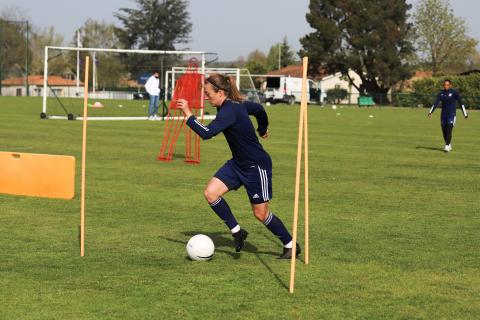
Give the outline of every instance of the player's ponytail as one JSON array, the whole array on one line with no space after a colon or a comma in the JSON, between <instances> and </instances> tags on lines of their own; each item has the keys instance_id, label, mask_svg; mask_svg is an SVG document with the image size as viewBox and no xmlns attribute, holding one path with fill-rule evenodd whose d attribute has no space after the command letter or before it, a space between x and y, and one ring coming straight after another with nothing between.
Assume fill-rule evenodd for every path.
<instances>
[{"instance_id":1,"label":"player's ponytail","mask_svg":"<svg viewBox=\"0 0 480 320\"><path fill-rule=\"evenodd\" d=\"M216 73L210 74L208 78L206 78L206 83L210 83L215 91L217 92L221 90L225 92L225 94L230 100L239 102L243 102L245 99L238 89L236 85L235 80L231 77L226 76Z\"/></svg>"}]
</instances>

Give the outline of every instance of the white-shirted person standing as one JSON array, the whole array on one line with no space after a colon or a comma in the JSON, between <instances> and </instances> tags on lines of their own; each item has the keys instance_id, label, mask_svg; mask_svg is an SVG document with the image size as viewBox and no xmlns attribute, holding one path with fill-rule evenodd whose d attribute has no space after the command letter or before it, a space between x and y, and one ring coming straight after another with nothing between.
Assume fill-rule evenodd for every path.
<instances>
[{"instance_id":1,"label":"white-shirted person standing","mask_svg":"<svg viewBox=\"0 0 480 320\"><path fill-rule=\"evenodd\" d=\"M157 116L159 101L160 88L159 87L160 83L159 78L159 73L158 71L154 71L152 75L153 76L150 76L145 85L145 88L150 97L149 104L149 115L148 119L151 120L156 120L160 118Z\"/></svg>"}]
</instances>

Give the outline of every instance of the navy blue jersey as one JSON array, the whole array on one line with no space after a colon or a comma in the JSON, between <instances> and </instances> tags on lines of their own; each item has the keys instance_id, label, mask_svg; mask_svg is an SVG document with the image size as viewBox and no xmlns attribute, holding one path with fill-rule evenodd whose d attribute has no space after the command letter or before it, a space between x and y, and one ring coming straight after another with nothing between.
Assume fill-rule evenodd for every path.
<instances>
[{"instance_id":1,"label":"navy blue jersey","mask_svg":"<svg viewBox=\"0 0 480 320\"><path fill-rule=\"evenodd\" d=\"M263 148L259 141L249 115L253 115L257 119L258 128L257 130L262 137L267 132L268 124L268 117L262 105L255 103L246 101L241 103L229 100L225 100L223 104L219 108L215 119L209 124L205 126L193 116L189 117L185 123L204 140L212 138L221 132L223 132L231 150L234 162L240 167L244 168L255 165L271 167L271 158Z\"/></svg>"},{"instance_id":2,"label":"navy blue jersey","mask_svg":"<svg viewBox=\"0 0 480 320\"><path fill-rule=\"evenodd\" d=\"M442 104L442 108L441 117L446 118L455 117L456 113L456 106L457 100L461 107L464 116L467 117L467 113L465 107L462 102L461 98L457 91L452 89L447 90L442 90L437 96L437 98L430 110L431 114L437 108L440 103Z\"/></svg>"}]
</instances>

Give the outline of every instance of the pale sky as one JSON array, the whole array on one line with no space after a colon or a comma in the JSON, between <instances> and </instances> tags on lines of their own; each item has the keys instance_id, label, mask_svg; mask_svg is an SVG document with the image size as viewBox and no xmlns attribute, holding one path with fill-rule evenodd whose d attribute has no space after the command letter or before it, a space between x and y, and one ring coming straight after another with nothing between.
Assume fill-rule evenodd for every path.
<instances>
[{"instance_id":1,"label":"pale sky","mask_svg":"<svg viewBox=\"0 0 480 320\"><path fill-rule=\"evenodd\" d=\"M217 52L221 61L234 60L240 56L246 57L253 50L258 49L267 52L271 45L281 41L285 35L296 52L300 47L299 38L312 31L305 19L305 15L308 10L309 0L190 0L189 10L193 29L191 35L193 40L187 47L192 50ZM122 7L134 7L135 3L131 0L84 0L80 1L64 0L0 0L0 12L11 5L19 8L26 14L33 25L40 27L54 26L58 33L63 34L66 40L70 41L73 37L75 29L79 28L89 18L111 22L118 24L118 20L113 17L113 13ZM480 20L477 15L480 10L480 1L474 0L450 0L455 15L466 20L470 35L476 39L480 39ZM419 0L409 0L411 4Z\"/></svg>"}]
</instances>

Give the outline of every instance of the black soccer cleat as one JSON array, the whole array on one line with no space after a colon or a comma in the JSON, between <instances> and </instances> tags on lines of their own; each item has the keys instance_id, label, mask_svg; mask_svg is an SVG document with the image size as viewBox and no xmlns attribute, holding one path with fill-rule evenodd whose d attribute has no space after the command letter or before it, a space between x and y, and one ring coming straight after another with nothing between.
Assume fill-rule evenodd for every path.
<instances>
[{"instance_id":1,"label":"black soccer cleat","mask_svg":"<svg viewBox=\"0 0 480 320\"><path fill-rule=\"evenodd\" d=\"M291 259L292 257L292 248L283 248L283 252L279 257L279 259ZM301 249L298 243L296 245L296 257L298 257L301 252Z\"/></svg>"},{"instance_id":2,"label":"black soccer cleat","mask_svg":"<svg viewBox=\"0 0 480 320\"><path fill-rule=\"evenodd\" d=\"M240 252L244 246L245 245L245 241L248 235L248 232L245 230L241 229L237 232L232 234L235 244L235 248L236 252Z\"/></svg>"}]
</instances>

